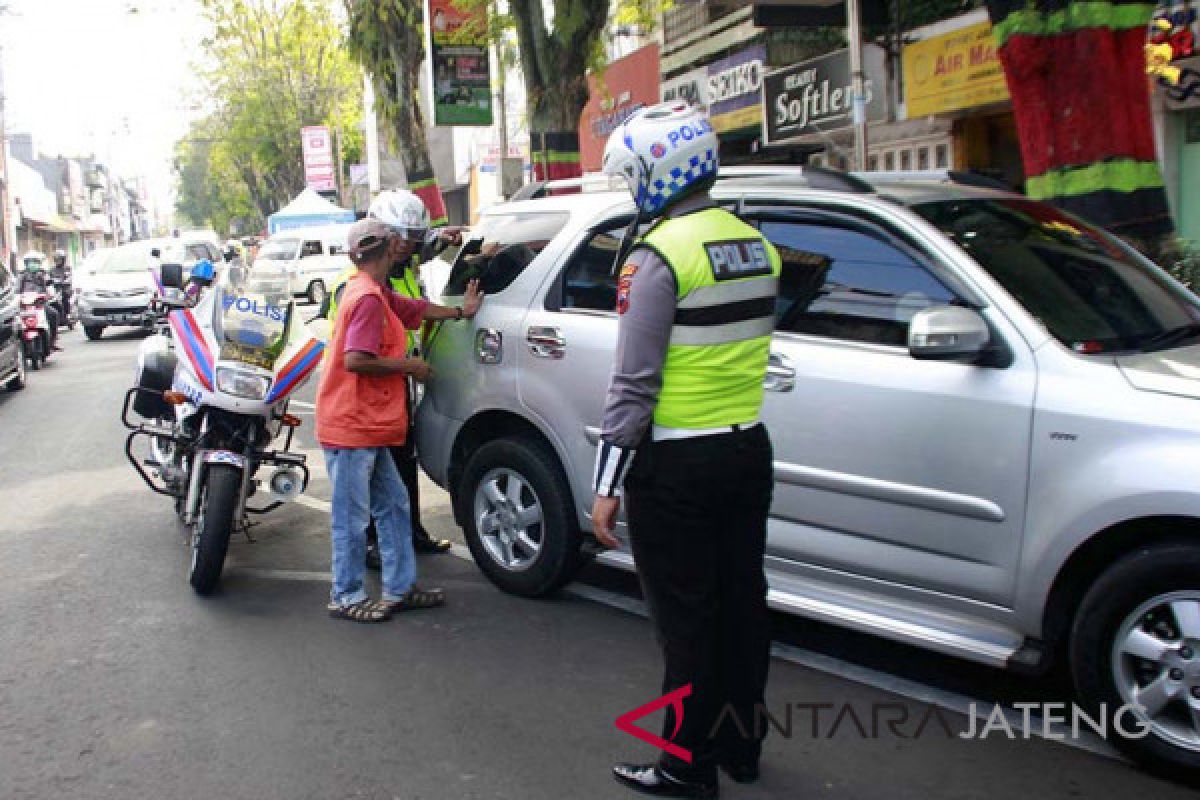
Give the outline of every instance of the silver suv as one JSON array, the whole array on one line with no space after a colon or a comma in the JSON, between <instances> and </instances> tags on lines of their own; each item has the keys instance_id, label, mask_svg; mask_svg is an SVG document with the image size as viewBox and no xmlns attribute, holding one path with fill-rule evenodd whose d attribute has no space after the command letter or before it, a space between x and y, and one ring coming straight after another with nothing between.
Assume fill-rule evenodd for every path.
<instances>
[{"instance_id":1,"label":"silver suv","mask_svg":"<svg viewBox=\"0 0 1200 800\"><path fill-rule=\"evenodd\" d=\"M1151 735L1116 742L1148 764L1200 771L1200 300L1123 243L1045 204L947 177L940 181L874 180L824 172L749 173L720 179L713 196L752 222L779 248L784 263L763 416L774 442L776 483L767 558L771 607L999 667L1036 672L1065 659L1084 707L1094 716L1134 704ZM452 297L478 276L489 297L473 326L445 325L429 344L435 373L417 417L423 468L453 496L455 512L478 565L500 588L540 596L567 582L590 555L591 470L616 336L614 255L633 211L626 194L600 191L508 203L487 211L456 259L445 293ZM624 549L598 558L631 570L632 557Z\"/></svg>"}]
</instances>

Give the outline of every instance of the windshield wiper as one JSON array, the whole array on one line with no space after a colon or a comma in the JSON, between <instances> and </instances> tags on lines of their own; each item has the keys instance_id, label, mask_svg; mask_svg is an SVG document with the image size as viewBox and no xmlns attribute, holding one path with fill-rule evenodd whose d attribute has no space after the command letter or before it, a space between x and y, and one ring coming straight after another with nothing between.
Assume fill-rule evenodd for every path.
<instances>
[{"instance_id":1,"label":"windshield wiper","mask_svg":"<svg viewBox=\"0 0 1200 800\"><path fill-rule=\"evenodd\" d=\"M1167 330L1149 337L1140 343L1143 351L1163 350L1168 349L1200 335L1200 322L1194 322Z\"/></svg>"}]
</instances>

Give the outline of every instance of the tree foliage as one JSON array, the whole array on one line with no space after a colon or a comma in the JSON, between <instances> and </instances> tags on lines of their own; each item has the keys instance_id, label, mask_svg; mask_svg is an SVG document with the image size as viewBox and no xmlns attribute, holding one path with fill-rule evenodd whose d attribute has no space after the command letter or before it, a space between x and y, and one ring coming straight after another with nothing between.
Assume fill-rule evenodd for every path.
<instances>
[{"instance_id":1,"label":"tree foliage","mask_svg":"<svg viewBox=\"0 0 1200 800\"><path fill-rule=\"evenodd\" d=\"M375 96L375 111L385 124L385 131L391 136L390 147L399 153L409 176L428 174L431 169L424 114L419 92L419 77L426 50L422 0L344 0L349 20L349 52L371 77Z\"/></svg>"},{"instance_id":2,"label":"tree foliage","mask_svg":"<svg viewBox=\"0 0 1200 800\"><path fill-rule=\"evenodd\" d=\"M222 232L235 223L243 230L260 230L267 216L290 201L304 186L300 128L310 125L327 125L339 131L344 164L361 158L361 79L344 44L343 33L329 5L323 0L201 0L210 30L201 43L203 62L196 67L204 82L210 113L193 123L188 135L176 145L176 164L179 181L178 211L196 224L210 224Z\"/></svg>"}]
</instances>

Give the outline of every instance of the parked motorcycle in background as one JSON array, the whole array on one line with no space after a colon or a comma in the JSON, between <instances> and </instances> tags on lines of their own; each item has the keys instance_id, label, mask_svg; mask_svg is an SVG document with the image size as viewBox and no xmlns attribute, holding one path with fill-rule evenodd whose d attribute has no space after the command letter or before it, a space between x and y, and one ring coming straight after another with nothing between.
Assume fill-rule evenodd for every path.
<instances>
[{"instance_id":1,"label":"parked motorcycle in background","mask_svg":"<svg viewBox=\"0 0 1200 800\"><path fill-rule=\"evenodd\" d=\"M131 430L125 448L128 460L152 490L173 498L191 544L190 583L199 594L211 593L218 583L232 533L249 533L249 515L266 513L301 495L309 479L304 455L288 452L299 418L285 412L292 393L306 383L320 361L324 346L308 333L287 295L249 291L238 294L218 285L208 289L191 309L183 292L182 266L165 263L161 268L162 302L171 308L168 317L170 333L148 337L139 348L136 385L126 395L121 421ZM135 453L135 442L147 443L150 456L139 458ZM262 491L267 505L252 508L247 502ZM130 410L147 421L131 422ZM282 435L282 447L274 447Z\"/></svg>"}]
</instances>

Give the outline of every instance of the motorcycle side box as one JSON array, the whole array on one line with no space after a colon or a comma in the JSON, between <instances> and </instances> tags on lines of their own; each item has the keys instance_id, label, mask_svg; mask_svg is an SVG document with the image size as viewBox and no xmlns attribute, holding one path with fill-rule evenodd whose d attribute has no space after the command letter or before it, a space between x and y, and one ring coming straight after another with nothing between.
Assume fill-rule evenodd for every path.
<instances>
[{"instance_id":1,"label":"motorcycle side box","mask_svg":"<svg viewBox=\"0 0 1200 800\"><path fill-rule=\"evenodd\" d=\"M142 417L150 419L171 418L174 412L171 405L163 400L160 393L171 388L177 360L168 340L163 336L151 336L144 340L139 348L138 371L136 384L139 389L151 389L154 393L140 391L136 394L133 405L134 411Z\"/></svg>"}]
</instances>

